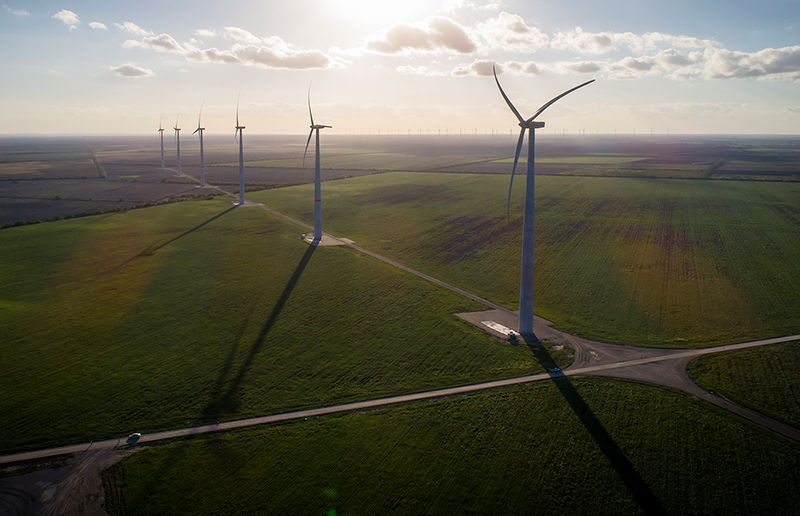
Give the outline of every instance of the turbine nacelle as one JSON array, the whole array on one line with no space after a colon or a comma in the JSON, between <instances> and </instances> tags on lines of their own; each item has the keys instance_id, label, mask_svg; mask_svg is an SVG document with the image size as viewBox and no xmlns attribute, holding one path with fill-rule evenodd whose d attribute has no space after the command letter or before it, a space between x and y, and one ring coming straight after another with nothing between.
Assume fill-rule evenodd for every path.
<instances>
[{"instance_id":1,"label":"turbine nacelle","mask_svg":"<svg viewBox=\"0 0 800 516\"><path fill-rule=\"evenodd\" d=\"M525 122L520 122L518 125L524 129L537 129L542 128L546 125L545 124L544 122L532 121L523 121Z\"/></svg>"}]
</instances>

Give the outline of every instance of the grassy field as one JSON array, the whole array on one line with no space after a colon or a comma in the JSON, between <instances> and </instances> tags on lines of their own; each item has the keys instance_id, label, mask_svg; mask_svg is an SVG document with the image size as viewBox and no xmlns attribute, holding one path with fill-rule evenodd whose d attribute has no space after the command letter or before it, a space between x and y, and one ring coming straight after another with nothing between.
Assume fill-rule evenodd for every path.
<instances>
[{"instance_id":1,"label":"grassy field","mask_svg":"<svg viewBox=\"0 0 800 516\"><path fill-rule=\"evenodd\" d=\"M359 414L336 416L152 448L135 454L114 466L105 476L107 500L111 515L296 514L539 514L543 515L668 514L717 515L796 514L800 505L800 448L676 391L630 382L601 379L577 379L555 383L547 382Z\"/></svg>"},{"instance_id":2,"label":"grassy field","mask_svg":"<svg viewBox=\"0 0 800 516\"><path fill-rule=\"evenodd\" d=\"M0 452L101 439L131 433L320 406L543 371L528 349L491 339L487 334L451 314L483 307L348 248L311 248L299 240L300 229L256 208L231 209L225 199L190 202L3 230L0 234L0 318L2 375L0 385Z\"/></svg>"},{"instance_id":3,"label":"grassy field","mask_svg":"<svg viewBox=\"0 0 800 516\"><path fill-rule=\"evenodd\" d=\"M800 185L768 183L560 177L537 177L536 312L566 331L602 341L649 346L704 346L800 332L800 261L800 241L795 237L800 218ZM524 177L515 182L510 224L506 219L508 177L461 174L392 173L323 183L323 228L333 234L354 239L362 246L506 306L517 308ZM308 223L312 220L312 185L254 193L248 198Z\"/></svg>"},{"instance_id":4,"label":"grassy field","mask_svg":"<svg viewBox=\"0 0 800 516\"><path fill-rule=\"evenodd\" d=\"M737 403L800 429L800 341L706 356L697 359L690 363L688 370L690 377L704 389L711 390Z\"/></svg>"}]
</instances>

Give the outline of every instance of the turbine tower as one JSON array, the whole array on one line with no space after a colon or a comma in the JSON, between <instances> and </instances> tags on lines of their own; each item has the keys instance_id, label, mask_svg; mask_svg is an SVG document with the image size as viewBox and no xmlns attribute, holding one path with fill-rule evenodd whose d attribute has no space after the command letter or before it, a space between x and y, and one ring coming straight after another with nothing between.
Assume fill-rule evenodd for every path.
<instances>
[{"instance_id":1,"label":"turbine tower","mask_svg":"<svg viewBox=\"0 0 800 516\"><path fill-rule=\"evenodd\" d=\"M594 81L593 79L568 90L552 99L543 105L527 120L523 118L508 98L500 85L496 72L493 67L495 81L505 101L518 120L521 129L512 169L508 203L508 217L510 221L510 205L514 174L517 165L524 139L525 131L529 130L526 186L524 207L522 257L520 285L519 318L518 332L522 335L533 335L534 263L534 218L535 214L534 205L534 167L535 145L535 129L543 128L545 124L534 120L548 107L566 95Z\"/></svg>"},{"instance_id":2,"label":"turbine tower","mask_svg":"<svg viewBox=\"0 0 800 516\"><path fill-rule=\"evenodd\" d=\"M322 240L321 217L321 182L320 161L319 130L325 128L332 128L332 126L315 124L313 118L310 101L310 95L311 85L310 83L308 94L308 103L310 119L311 123L310 128L311 128L304 153L303 166L309 144L313 133L316 131L315 173L315 193L314 216L314 243L318 243Z\"/></svg>"},{"instance_id":3,"label":"turbine tower","mask_svg":"<svg viewBox=\"0 0 800 516\"><path fill-rule=\"evenodd\" d=\"M164 143L164 134L163 134L165 129L162 127L163 113L160 119L159 128L158 132L160 133L161 147L161 169L165 169Z\"/></svg>"},{"instance_id":4,"label":"turbine tower","mask_svg":"<svg viewBox=\"0 0 800 516\"><path fill-rule=\"evenodd\" d=\"M181 176L181 170L180 147L180 130L181 130L178 126L178 121L180 112L176 118L176 124L174 128L175 132L175 136L177 144L177 176Z\"/></svg>"},{"instance_id":5,"label":"turbine tower","mask_svg":"<svg viewBox=\"0 0 800 516\"><path fill-rule=\"evenodd\" d=\"M205 128L201 127L200 123L203 105L204 105L204 101L201 105L200 112L198 119L198 124L197 129L192 133L194 134L199 132L200 152L201 183L199 187L201 188L205 187L204 164L203 134Z\"/></svg>"},{"instance_id":6,"label":"turbine tower","mask_svg":"<svg viewBox=\"0 0 800 516\"><path fill-rule=\"evenodd\" d=\"M244 172L243 149L242 139L243 131L246 127L244 126L240 126L238 112L239 98L237 95L236 121L235 134L235 141L238 133L239 153L239 206L244 205L245 201L244 196Z\"/></svg>"}]
</instances>

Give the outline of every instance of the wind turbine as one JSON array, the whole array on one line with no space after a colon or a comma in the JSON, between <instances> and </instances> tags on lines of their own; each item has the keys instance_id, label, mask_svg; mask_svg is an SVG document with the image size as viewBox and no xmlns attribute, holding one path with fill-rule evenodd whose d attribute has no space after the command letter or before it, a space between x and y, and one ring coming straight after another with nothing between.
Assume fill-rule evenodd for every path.
<instances>
[{"instance_id":1,"label":"wind turbine","mask_svg":"<svg viewBox=\"0 0 800 516\"><path fill-rule=\"evenodd\" d=\"M514 174L520 154L526 129L529 131L526 188L524 209L522 257L520 285L519 320L519 326L518 330L521 335L533 335L534 264L534 240L535 232L534 218L535 214L534 205L534 167L535 145L535 129L543 128L546 124L535 120L544 110L566 95L594 81L593 79L570 89L552 99L543 105L528 119L524 119L510 101L500 85L496 72L493 67L495 80L503 98L518 120L521 129L512 169L508 203L508 217L510 221L510 205Z\"/></svg>"},{"instance_id":2,"label":"wind turbine","mask_svg":"<svg viewBox=\"0 0 800 516\"><path fill-rule=\"evenodd\" d=\"M180 130L181 130L178 126L178 121L180 112L176 118L176 123L174 128L177 145L177 175L181 177L181 170L180 149Z\"/></svg>"},{"instance_id":3,"label":"wind turbine","mask_svg":"<svg viewBox=\"0 0 800 516\"><path fill-rule=\"evenodd\" d=\"M162 127L163 113L162 115L159 124L159 128L158 132L160 133L161 147L161 169L165 168L164 145L164 134L163 134L165 129Z\"/></svg>"},{"instance_id":4,"label":"wind turbine","mask_svg":"<svg viewBox=\"0 0 800 516\"><path fill-rule=\"evenodd\" d=\"M204 105L204 100L201 105L200 112L198 119L198 124L197 129L192 133L194 134L199 132L200 152L201 183L199 187L201 188L205 187L204 164L203 132L205 129L200 126L200 123L203 105Z\"/></svg>"},{"instance_id":5,"label":"wind turbine","mask_svg":"<svg viewBox=\"0 0 800 516\"><path fill-rule=\"evenodd\" d=\"M239 109L239 96L237 96L236 120L235 135L235 142L238 134L239 152L239 206L244 205L245 201L244 196L245 185L244 187L244 172L243 149L243 145L242 141L243 131L246 127L240 125L239 120L238 107Z\"/></svg>"},{"instance_id":6,"label":"wind turbine","mask_svg":"<svg viewBox=\"0 0 800 516\"><path fill-rule=\"evenodd\" d=\"M315 124L313 118L310 101L310 95L311 85L310 83L308 94L308 103L310 119L311 123L310 128L311 128L304 153L303 166L309 144L313 133L316 131L315 173L315 194L314 217L314 242L318 243L322 240L321 219L321 182L320 161L319 130L325 128L332 128L332 126L326 125Z\"/></svg>"}]
</instances>

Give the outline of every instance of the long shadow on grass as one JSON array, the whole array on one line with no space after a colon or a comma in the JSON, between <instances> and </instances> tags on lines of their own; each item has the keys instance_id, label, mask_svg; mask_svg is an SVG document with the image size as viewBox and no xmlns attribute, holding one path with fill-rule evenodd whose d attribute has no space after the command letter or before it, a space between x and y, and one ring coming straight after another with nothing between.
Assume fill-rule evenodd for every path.
<instances>
[{"instance_id":1,"label":"long shadow on grass","mask_svg":"<svg viewBox=\"0 0 800 516\"><path fill-rule=\"evenodd\" d=\"M227 370L223 370L217 382L217 388L212 396L211 401L203 412L204 420L222 415L235 413L238 409L238 402L236 394L241 383L263 345L270 331L315 251L316 247L310 244L280 296L270 316L264 325L241 366L236 376L229 384L227 389L223 390L223 385L227 383L224 379L227 375ZM225 367L230 368L230 360Z\"/></svg>"},{"instance_id":2,"label":"long shadow on grass","mask_svg":"<svg viewBox=\"0 0 800 516\"><path fill-rule=\"evenodd\" d=\"M601 450L608 459L645 513L649 515L667 515L666 510L607 431L566 375L559 371L549 373L555 385L586 428ZM532 338L526 338L526 342L536 358L547 371L552 371L555 367L555 360L533 335Z\"/></svg>"},{"instance_id":3,"label":"long shadow on grass","mask_svg":"<svg viewBox=\"0 0 800 516\"><path fill-rule=\"evenodd\" d=\"M153 244L135 256L125 261L121 266L140 258L150 256L157 251L170 244L194 232L221 217L236 208L235 206L229 208L179 235L161 244Z\"/></svg>"}]
</instances>

